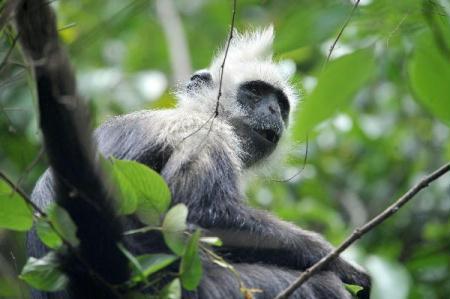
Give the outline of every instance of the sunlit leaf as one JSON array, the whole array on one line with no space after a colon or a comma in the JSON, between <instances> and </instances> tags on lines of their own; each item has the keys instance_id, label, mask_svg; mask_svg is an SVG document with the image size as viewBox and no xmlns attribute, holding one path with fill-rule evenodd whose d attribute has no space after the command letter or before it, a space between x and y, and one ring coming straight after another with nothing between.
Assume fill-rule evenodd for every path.
<instances>
[{"instance_id":1,"label":"sunlit leaf","mask_svg":"<svg viewBox=\"0 0 450 299\"><path fill-rule=\"evenodd\" d=\"M54 227L61 236L73 246L78 246L79 241L76 235L77 228L75 224L66 210L55 204L50 207L48 214L49 218Z\"/></svg>"},{"instance_id":2,"label":"sunlit leaf","mask_svg":"<svg viewBox=\"0 0 450 299\"><path fill-rule=\"evenodd\" d=\"M140 281L145 280L145 276L144 275L140 264L135 256L125 248L122 244L121 244L116 245L118 246L120 250L126 257L129 261L134 272L137 277L138 275L138 280Z\"/></svg>"},{"instance_id":3,"label":"sunlit leaf","mask_svg":"<svg viewBox=\"0 0 450 299\"><path fill-rule=\"evenodd\" d=\"M37 234L39 238L44 244L50 248L54 249L59 248L62 244L62 240L47 221L43 219L38 219L38 220L35 224Z\"/></svg>"},{"instance_id":4,"label":"sunlit leaf","mask_svg":"<svg viewBox=\"0 0 450 299\"><path fill-rule=\"evenodd\" d=\"M122 169L123 164L117 163L112 164L112 173L114 181L116 185L120 192L118 210L119 208L119 213L126 215L134 213L136 211L138 204L138 192L135 190L130 178L123 174Z\"/></svg>"},{"instance_id":5,"label":"sunlit leaf","mask_svg":"<svg viewBox=\"0 0 450 299\"><path fill-rule=\"evenodd\" d=\"M163 221L162 228L164 238L165 242L170 249L176 254L180 256L183 255L184 250L185 246L185 241L184 232L187 228L186 221L188 213L187 207L183 204L177 204L168 211Z\"/></svg>"},{"instance_id":6,"label":"sunlit leaf","mask_svg":"<svg viewBox=\"0 0 450 299\"><path fill-rule=\"evenodd\" d=\"M166 267L175 261L178 257L174 255L166 254L147 254L136 257L136 258L140 265L141 270L144 276L147 277L156 272Z\"/></svg>"},{"instance_id":7,"label":"sunlit leaf","mask_svg":"<svg viewBox=\"0 0 450 299\"><path fill-rule=\"evenodd\" d=\"M363 289L363 287L357 285L345 284L346 289L352 294L356 295L357 293Z\"/></svg>"},{"instance_id":8,"label":"sunlit leaf","mask_svg":"<svg viewBox=\"0 0 450 299\"><path fill-rule=\"evenodd\" d=\"M0 180L0 228L5 228L13 230L21 231L25 231L31 228L32 224L32 212L30 208L25 201L17 192L13 191L11 187L4 181Z\"/></svg>"},{"instance_id":9,"label":"sunlit leaf","mask_svg":"<svg viewBox=\"0 0 450 299\"><path fill-rule=\"evenodd\" d=\"M328 63L325 69L318 77L318 84L312 92L300 105L297 112L295 125L293 129L295 138L304 139L313 128L321 122L332 116L340 110L345 108L351 101L357 92L368 80L373 73L375 65L373 54L371 49L363 49L341 57Z\"/></svg>"},{"instance_id":10,"label":"sunlit leaf","mask_svg":"<svg viewBox=\"0 0 450 299\"><path fill-rule=\"evenodd\" d=\"M336 5L325 6L313 1L310 5L304 5L295 10L289 10L283 18L279 20L279 24L277 27L277 37L275 40L275 50L283 52L288 51L303 46L308 46L313 45L330 38L335 34L339 27L345 19L350 9L350 6ZM296 31L291 29L296 27Z\"/></svg>"},{"instance_id":11,"label":"sunlit leaf","mask_svg":"<svg viewBox=\"0 0 450 299\"><path fill-rule=\"evenodd\" d=\"M429 111L435 116L450 126L450 57L445 57L441 51L437 47L431 34L425 34L418 40L414 54L409 64L409 73L411 85L417 100Z\"/></svg>"},{"instance_id":12,"label":"sunlit leaf","mask_svg":"<svg viewBox=\"0 0 450 299\"><path fill-rule=\"evenodd\" d=\"M24 267L19 277L30 285L34 288L41 290L48 291L55 291L60 290L64 288L68 281L67 277L63 273L59 271L57 261L54 253L50 253L40 259L37 259L33 257L30 257Z\"/></svg>"},{"instance_id":13,"label":"sunlit leaf","mask_svg":"<svg viewBox=\"0 0 450 299\"><path fill-rule=\"evenodd\" d=\"M135 161L121 160L113 159L114 171L120 173L117 177L121 183L124 198L128 196L127 203L123 209L127 212L130 212L135 210L133 199L135 195L137 198L137 213L140 220L147 224L155 224L159 223L160 216L166 211L169 206L171 197L169 188L163 178L158 173L146 166Z\"/></svg>"},{"instance_id":14,"label":"sunlit leaf","mask_svg":"<svg viewBox=\"0 0 450 299\"><path fill-rule=\"evenodd\" d=\"M202 266L198 250L199 239L201 234L199 229L191 237L188 242L184 255L183 255L180 267L180 276L183 287L188 290L195 290L199 284L202 276Z\"/></svg>"},{"instance_id":15,"label":"sunlit leaf","mask_svg":"<svg viewBox=\"0 0 450 299\"><path fill-rule=\"evenodd\" d=\"M180 280L177 278L165 286L164 287L161 291L158 297L158 298L163 299L181 299L181 287Z\"/></svg>"}]
</instances>

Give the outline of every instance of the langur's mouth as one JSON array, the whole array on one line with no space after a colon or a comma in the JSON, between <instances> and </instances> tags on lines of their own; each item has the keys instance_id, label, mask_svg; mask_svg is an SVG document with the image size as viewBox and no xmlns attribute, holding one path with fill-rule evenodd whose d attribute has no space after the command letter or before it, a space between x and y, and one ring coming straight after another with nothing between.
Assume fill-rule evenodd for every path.
<instances>
[{"instance_id":1,"label":"langur's mouth","mask_svg":"<svg viewBox=\"0 0 450 299\"><path fill-rule=\"evenodd\" d=\"M276 131L268 129L253 129L254 133L255 132L263 138L268 141L275 144L279 141L280 137L280 136Z\"/></svg>"}]
</instances>

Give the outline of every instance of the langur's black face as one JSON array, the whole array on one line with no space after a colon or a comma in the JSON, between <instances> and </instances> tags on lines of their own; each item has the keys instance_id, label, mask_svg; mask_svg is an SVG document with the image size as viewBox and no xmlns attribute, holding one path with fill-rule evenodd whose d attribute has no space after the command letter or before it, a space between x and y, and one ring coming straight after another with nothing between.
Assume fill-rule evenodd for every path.
<instances>
[{"instance_id":1,"label":"langur's black face","mask_svg":"<svg viewBox=\"0 0 450 299\"><path fill-rule=\"evenodd\" d=\"M289 102L285 94L279 89L263 81L257 80L242 83L238 88L236 100L238 104L239 113L230 113L230 115L240 115L238 116L232 116L229 121L242 143L244 155L243 160L245 166L249 167L271 154L275 149L287 125L290 109ZM194 92L199 89L213 84L211 74L207 71L204 70L194 73L187 85L188 92Z\"/></svg>"},{"instance_id":2,"label":"langur's black face","mask_svg":"<svg viewBox=\"0 0 450 299\"><path fill-rule=\"evenodd\" d=\"M230 120L236 130L237 135L242 139L245 154L244 161L246 166L250 166L272 153L275 149L287 125L290 107L287 97L282 91L263 81L249 81L240 85L237 94L237 100L243 112L243 117L232 119Z\"/></svg>"}]
</instances>

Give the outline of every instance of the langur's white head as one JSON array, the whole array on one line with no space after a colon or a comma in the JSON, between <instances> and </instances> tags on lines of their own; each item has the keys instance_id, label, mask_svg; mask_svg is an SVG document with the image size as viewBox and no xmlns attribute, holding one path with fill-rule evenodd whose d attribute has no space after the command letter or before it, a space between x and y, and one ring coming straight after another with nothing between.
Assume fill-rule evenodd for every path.
<instances>
[{"instance_id":1,"label":"langur's white head","mask_svg":"<svg viewBox=\"0 0 450 299\"><path fill-rule=\"evenodd\" d=\"M250 166L271 154L275 149L289 122L290 115L297 104L297 96L289 81L277 63L273 61L272 49L274 36L273 27L241 33L235 31L227 52L225 45L212 61L209 67L194 74L184 90L178 93L180 108L211 115L215 112L217 103L223 62L226 55L223 71L223 77L221 87L221 96L219 102L218 118L232 125L236 134L242 142L246 154L245 165Z\"/></svg>"}]
</instances>

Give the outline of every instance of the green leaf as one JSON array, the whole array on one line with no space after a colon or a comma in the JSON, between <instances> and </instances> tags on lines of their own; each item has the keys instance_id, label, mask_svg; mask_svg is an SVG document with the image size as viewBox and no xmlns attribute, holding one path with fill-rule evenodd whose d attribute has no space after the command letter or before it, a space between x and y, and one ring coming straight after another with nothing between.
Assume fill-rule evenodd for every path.
<instances>
[{"instance_id":1,"label":"green leaf","mask_svg":"<svg viewBox=\"0 0 450 299\"><path fill-rule=\"evenodd\" d=\"M145 276L144 275L140 264L135 256L125 248L122 244L118 244L118 246L122 253L126 256L130 263L134 272L138 274L135 274L139 276L139 277L138 281L142 281L145 280Z\"/></svg>"},{"instance_id":2,"label":"green leaf","mask_svg":"<svg viewBox=\"0 0 450 299\"><path fill-rule=\"evenodd\" d=\"M79 242L78 237L77 239L76 232L77 228L75 224L66 210L58 205L54 204L50 208L48 212L48 216L51 222L58 233L62 236L64 240L68 241L72 246L78 246Z\"/></svg>"},{"instance_id":3,"label":"green leaf","mask_svg":"<svg viewBox=\"0 0 450 299\"><path fill-rule=\"evenodd\" d=\"M30 208L22 197L16 192L4 181L0 180L0 228L5 228L13 230L22 231L26 231L30 229L32 225L32 212Z\"/></svg>"},{"instance_id":4,"label":"green leaf","mask_svg":"<svg viewBox=\"0 0 450 299\"><path fill-rule=\"evenodd\" d=\"M180 280L177 278L165 286L164 287L161 291L158 297L158 298L163 299L181 299L181 287Z\"/></svg>"},{"instance_id":5,"label":"green leaf","mask_svg":"<svg viewBox=\"0 0 450 299\"><path fill-rule=\"evenodd\" d=\"M445 57L442 53L436 46L431 33L422 35L417 44L413 57L410 61L409 66L409 76L412 89L417 100L429 111L435 116L450 126L450 62L449 57Z\"/></svg>"},{"instance_id":6,"label":"green leaf","mask_svg":"<svg viewBox=\"0 0 450 299\"><path fill-rule=\"evenodd\" d=\"M184 233L187 227L186 222L188 211L187 207L183 204L177 204L168 211L164 219L162 226L162 230L164 239L166 244L173 252L179 256L183 255L185 246L185 240Z\"/></svg>"},{"instance_id":7,"label":"green leaf","mask_svg":"<svg viewBox=\"0 0 450 299\"><path fill-rule=\"evenodd\" d=\"M139 282L146 281L146 278L152 274L166 267L179 258L175 255L165 254L146 254L139 256L135 256L131 253L121 244L118 244L119 248L122 252L127 258L130 262L132 269L132 281Z\"/></svg>"},{"instance_id":8,"label":"green leaf","mask_svg":"<svg viewBox=\"0 0 450 299\"><path fill-rule=\"evenodd\" d=\"M147 277L156 272L166 267L175 261L178 257L174 255L166 254L146 254L136 257L136 258L140 266L143 276ZM133 273L134 277L140 273Z\"/></svg>"},{"instance_id":9,"label":"green leaf","mask_svg":"<svg viewBox=\"0 0 450 299\"><path fill-rule=\"evenodd\" d=\"M317 85L310 95L306 97L305 101L301 103L296 116L295 115L296 122L293 129L294 136L299 139L304 139L316 125L330 117L340 110L346 107L360 88L366 83L374 71L375 65L372 50L368 49L363 49L341 57L328 63L325 70L319 76Z\"/></svg>"},{"instance_id":10,"label":"green leaf","mask_svg":"<svg viewBox=\"0 0 450 299\"><path fill-rule=\"evenodd\" d=\"M345 288L352 294L355 295L364 288L362 287L357 285L345 284Z\"/></svg>"},{"instance_id":11,"label":"green leaf","mask_svg":"<svg viewBox=\"0 0 450 299\"><path fill-rule=\"evenodd\" d=\"M11 276L4 275L4 276L0 275L0 298L21 298L21 294L20 289L21 286L16 279Z\"/></svg>"},{"instance_id":12,"label":"green leaf","mask_svg":"<svg viewBox=\"0 0 450 299\"><path fill-rule=\"evenodd\" d=\"M47 221L43 219L38 219L38 220L35 225L36 227L37 234L39 238L44 244L50 248L55 249L59 248L62 244L62 240Z\"/></svg>"},{"instance_id":13,"label":"green leaf","mask_svg":"<svg viewBox=\"0 0 450 299\"><path fill-rule=\"evenodd\" d=\"M65 286L68 281L67 277L63 273L59 271L57 261L54 253L50 253L40 259L37 259L33 257L30 257L24 267L19 277L30 285L34 288L41 290L48 291L53 291L62 290Z\"/></svg>"},{"instance_id":14,"label":"green leaf","mask_svg":"<svg viewBox=\"0 0 450 299\"><path fill-rule=\"evenodd\" d=\"M223 244L223 242L219 239L221 238L215 237L203 237L199 239L201 240L200 241L207 244L214 246L222 246Z\"/></svg>"},{"instance_id":15,"label":"green leaf","mask_svg":"<svg viewBox=\"0 0 450 299\"><path fill-rule=\"evenodd\" d=\"M202 276L202 266L198 250L199 239L201 234L199 229L191 237L188 242L184 255L183 255L180 267L180 276L183 287L188 290L195 290L199 284Z\"/></svg>"},{"instance_id":16,"label":"green leaf","mask_svg":"<svg viewBox=\"0 0 450 299\"><path fill-rule=\"evenodd\" d=\"M114 171L121 174L117 176L121 182L120 185L123 193L130 194L129 202L124 205L125 206L124 210L127 212L133 211L132 192L135 192L137 197L137 214L140 220L149 225L155 224L159 224L159 220L161 216L169 207L171 195L168 187L165 181L158 173L146 166L135 161L119 160L113 159Z\"/></svg>"},{"instance_id":17,"label":"green leaf","mask_svg":"<svg viewBox=\"0 0 450 299\"><path fill-rule=\"evenodd\" d=\"M133 213L136 211L138 204L138 194L128 177L124 175L122 171L121 172L122 167L120 163L111 163L111 160L106 160L103 164L102 162L103 167L106 167L106 171L111 174L114 185L113 187L117 188L119 192L119 196L117 196L118 201L118 212L123 215L128 215ZM114 161L119 161L118 159Z\"/></svg>"}]
</instances>

